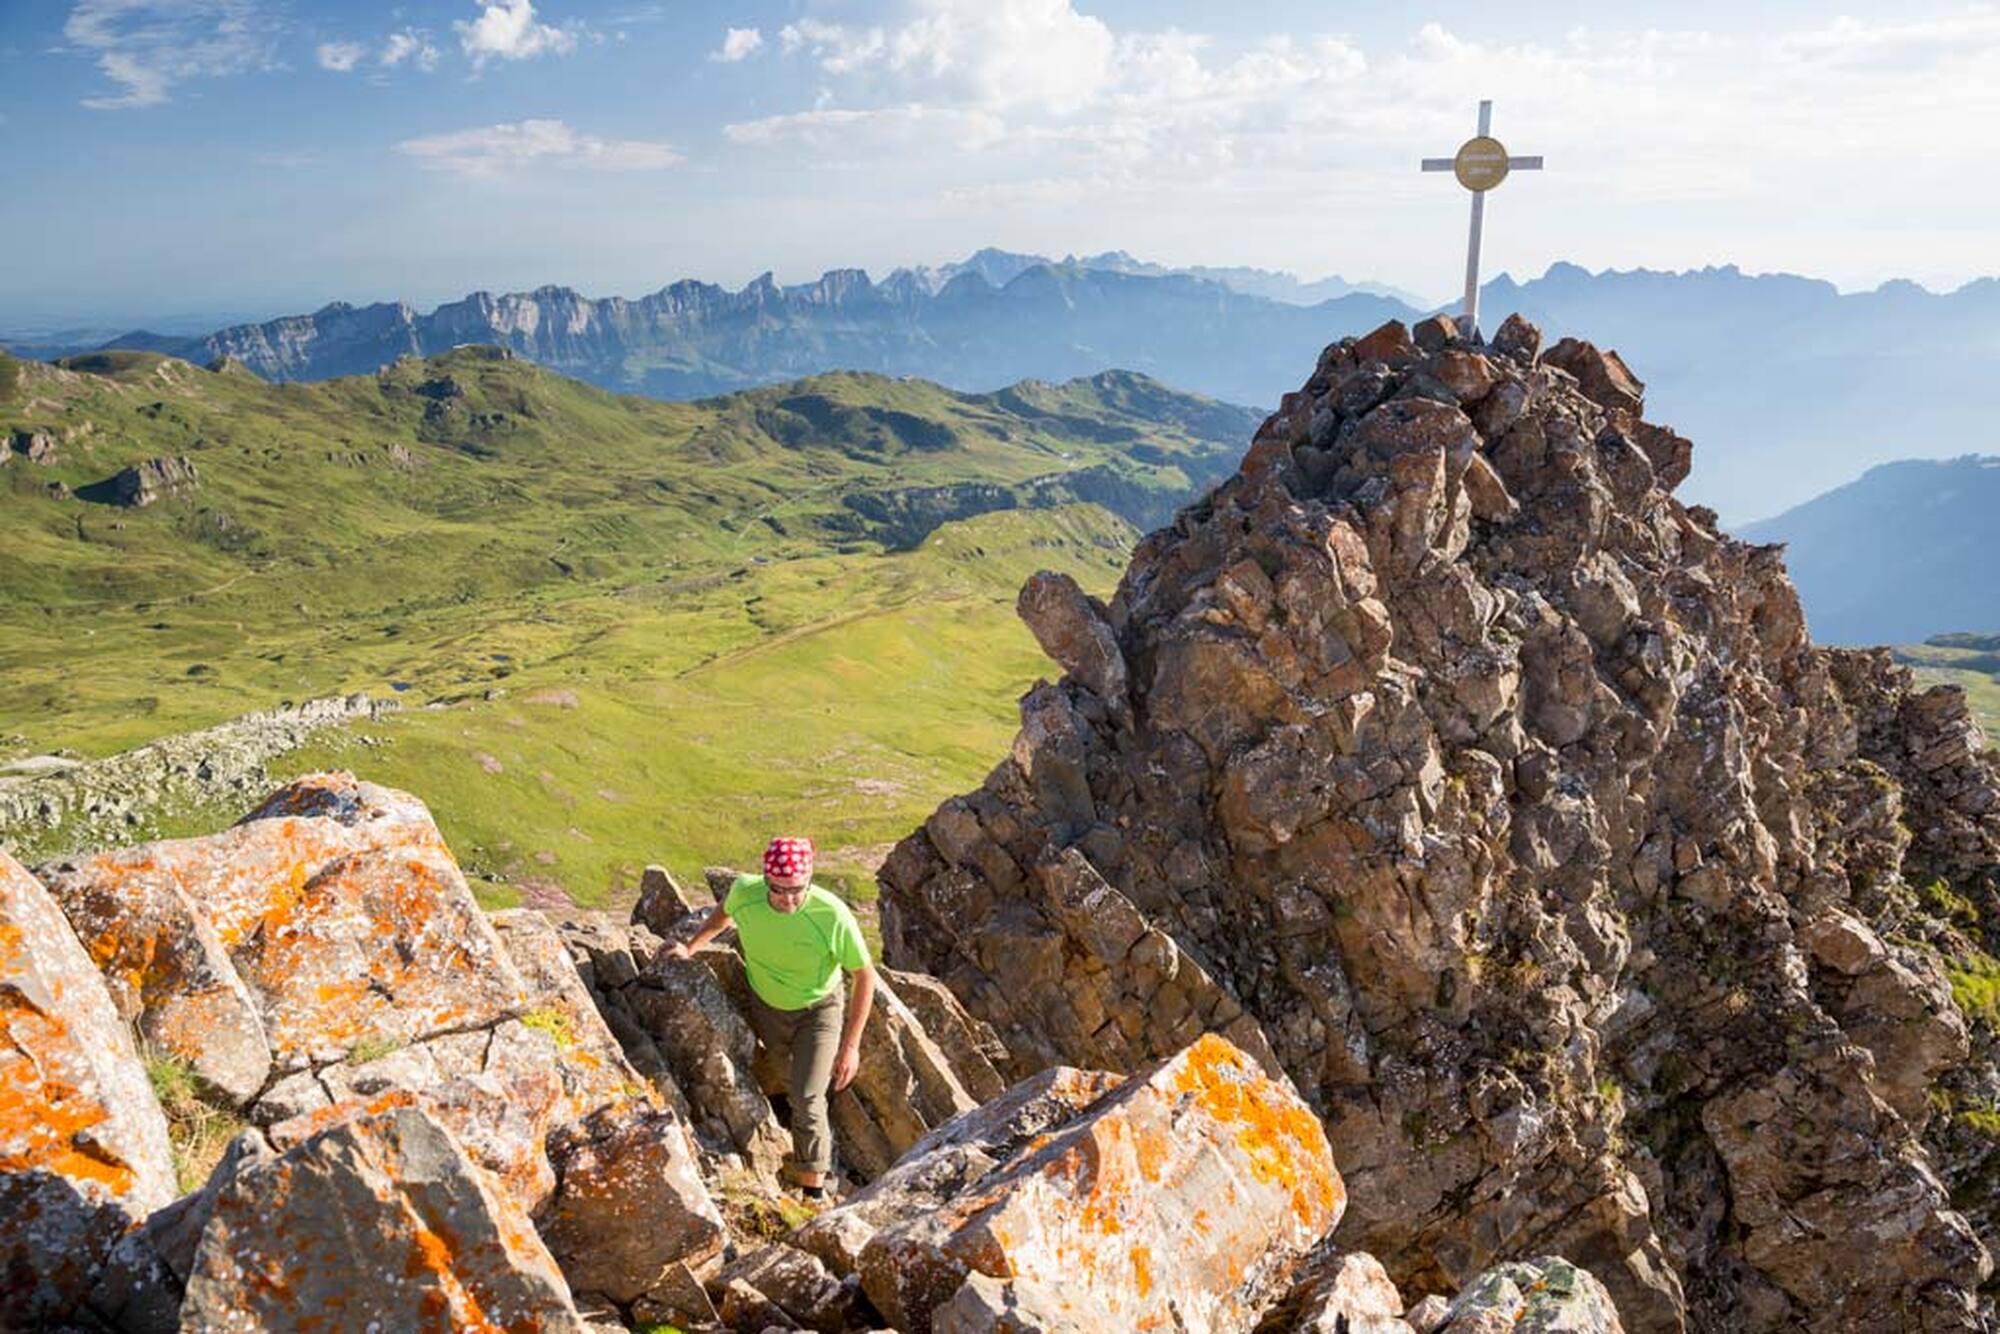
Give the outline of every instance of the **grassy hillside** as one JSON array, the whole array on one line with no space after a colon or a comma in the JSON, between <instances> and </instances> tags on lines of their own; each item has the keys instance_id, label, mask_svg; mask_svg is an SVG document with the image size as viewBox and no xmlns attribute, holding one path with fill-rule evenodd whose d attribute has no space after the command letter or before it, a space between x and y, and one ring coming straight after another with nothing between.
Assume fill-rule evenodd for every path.
<instances>
[{"instance_id":1,"label":"grassy hillside","mask_svg":"<svg viewBox=\"0 0 2000 1334\"><path fill-rule=\"evenodd\" d=\"M1249 413L1123 374L967 396L915 381L843 373L692 404L617 397L487 349L468 348L341 381L271 386L233 365L207 370L145 353L104 354L54 367L0 360L0 440L16 431L55 443L51 464L17 453L0 472L0 759L60 749L93 756L295 698L360 689L402 695L404 715L295 757L298 767L340 762L425 795L471 867L509 886L542 881L593 901L630 884L645 860L681 867L748 856L774 826L811 829L853 875L945 794L978 779L1011 734L1013 697L1048 666L1010 609L1021 578L1037 566L1059 567L1108 592L1135 532L1233 465L1252 424ZM186 456L199 471L196 487L136 510L104 503L110 477L142 459Z\"/></svg>"},{"instance_id":2,"label":"grassy hillside","mask_svg":"<svg viewBox=\"0 0 2000 1334\"><path fill-rule=\"evenodd\" d=\"M2000 745L2000 635L1952 634L1933 636L1922 644L1898 647L1894 652L1897 659L1915 668L1917 677L1926 684L1945 683L1956 684L1965 689L1971 707L1986 734L1989 745Z\"/></svg>"}]
</instances>

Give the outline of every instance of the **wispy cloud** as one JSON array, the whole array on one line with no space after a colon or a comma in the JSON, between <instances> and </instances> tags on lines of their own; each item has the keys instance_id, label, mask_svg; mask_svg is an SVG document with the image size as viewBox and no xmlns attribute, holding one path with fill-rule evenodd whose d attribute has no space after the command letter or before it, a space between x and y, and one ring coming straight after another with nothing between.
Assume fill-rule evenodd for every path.
<instances>
[{"instance_id":1,"label":"wispy cloud","mask_svg":"<svg viewBox=\"0 0 2000 1334\"><path fill-rule=\"evenodd\" d=\"M174 85L198 78L223 76L272 66L279 24L256 0L77 0L64 24L64 38L73 48L95 55L99 69L119 91L83 99L83 106L102 111L149 107L169 102Z\"/></svg>"},{"instance_id":2,"label":"wispy cloud","mask_svg":"<svg viewBox=\"0 0 2000 1334\"><path fill-rule=\"evenodd\" d=\"M546 54L568 54L577 48L577 32L572 28L555 26L538 20L531 0L473 0L482 11L476 20L454 22L463 52L477 69L491 60L523 60Z\"/></svg>"},{"instance_id":3,"label":"wispy cloud","mask_svg":"<svg viewBox=\"0 0 2000 1334\"><path fill-rule=\"evenodd\" d=\"M562 120L530 119L401 141L395 149L423 166L475 179L490 179L537 167L616 172L657 170L672 167L685 159L670 143L641 140L609 140L580 134Z\"/></svg>"},{"instance_id":4,"label":"wispy cloud","mask_svg":"<svg viewBox=\"0 0 2000 1334\"><path fill-rule=\"evenodd\" d=\"M440 56L439 51L421 30L407 28L389 35L380 54L378 63L385 68L397 67L407 61L422 71L428 72L436 69Z\"/></svg>"},{"instance_id":5,"label":"wispy cloud","mask_svg":"<svg viewBox=\"0 0 2000 1334\"><path fill-rule=\"evenodd\" d=\"M320 43L316 49L316 61L321 68L336 72L348 72L353 70L365 56L367 50L361 43L348 41Z\"/></svg>"},{"instance_id":6,"label":"wispy cloud","mask_svg":"<svg viewBox=\"0 0 2000 1334\"><path fill-rule=\"evenodd\" d=\"M748 58L764 45L763 33L757 28L737 28L731 27L726 29L724 40L720 48L709 55L710 60L725 63L734 63Z\"/></svg>"},{"instance_id":7,"label":"wispy cloud","mask_svg":"<svg viewBox=\"0 0 2000 1334\"><path fill-rule=\"evenodd\" d=\"M973 108L948 108L915 105L898 107L860 108L823 108L727 124L723 129L724 137L734 143L757 146L796 144L824 150L849 144L864 144L879 148L887 142L906 147L929 139L958 148L975 149L990 145L1006 132L1006 122L995 113Z\"/></svg>"}]
</instances>

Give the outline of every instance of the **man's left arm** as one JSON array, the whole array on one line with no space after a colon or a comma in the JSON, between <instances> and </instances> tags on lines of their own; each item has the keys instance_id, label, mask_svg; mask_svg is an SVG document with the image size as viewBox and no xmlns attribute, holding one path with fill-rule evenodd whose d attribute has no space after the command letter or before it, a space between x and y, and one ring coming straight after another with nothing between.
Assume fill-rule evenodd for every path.
<instances>
[{"instance_id":1,"label":"man's left arm","mask_svg":"<svg viewBox=\"0 0 2000 1334\"><path fill-rule=\"evenodd\" d=\"M874 968L869 963L854 972L853 989L847 1009L843 1036L834 1067L832 1085L835 1090L845 1089L858 1072L860 1039L870 1013L876 984Z\"/></svg>"}]
</instances>

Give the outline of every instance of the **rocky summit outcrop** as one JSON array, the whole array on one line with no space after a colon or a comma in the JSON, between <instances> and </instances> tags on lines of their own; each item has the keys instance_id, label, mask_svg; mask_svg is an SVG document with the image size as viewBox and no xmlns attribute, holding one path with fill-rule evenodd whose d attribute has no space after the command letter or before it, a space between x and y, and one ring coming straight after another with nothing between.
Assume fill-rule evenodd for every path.
<instances>
[{"instance_id":1,"label":"rocky summit outcrop","mask_svg":"<svg viewBox=\"0 0 2000 1334\"><path fill-rule=\"evenodd\" d=\"M1643 384L1614 354L1570 338L1543 352L1539 333L1516 316L1486 344L1394 323L1334 345L1256 435L1238 474L1143 542L1108 605L1050 574L1023 590L1021 613L1066 675L1025 695L1019 739L981 790L947 801L883 866L885 958L943 979L1007 1047L1013 1077L1056 1063L1131 1071L1218 1027L1286 1074L1321 1117L1351 1198L1338 1241L1379 1257L1406 1291L1446 1293L1509 1258L1558 1251L1595 1274L1635 1330L1979 1328L1975 1294L1992 1263L1921 1138L1940 1106L1983 1106L2000 1082L1965 1078L1969 1041L1942 959L1981 940L2000 877L2000 776L1952 690L1919 691L1883 657L1811 644L1778 549L1737 543L1671 494L1690 467L1691 443L1643 416ZM1953 936L1929 903L1937 886L1966 913Z\"/></svg>"}]
</instances>

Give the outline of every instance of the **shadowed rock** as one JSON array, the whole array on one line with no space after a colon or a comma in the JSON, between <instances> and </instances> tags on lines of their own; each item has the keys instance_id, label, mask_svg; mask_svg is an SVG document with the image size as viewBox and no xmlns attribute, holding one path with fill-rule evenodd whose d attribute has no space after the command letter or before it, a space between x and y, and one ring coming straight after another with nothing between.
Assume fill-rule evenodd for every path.
<instances>
[{"instance_id":1,"label":"shadowed rock","mask_svg":"<svg viewBox=\"0 0 2000 1334\"><path fill-rule=\"evenodd\" d=\"M723 1222L698 1172L694 1148L684 1123L673 1113L638 1103L608 1107L558 1132L550 1144L562 1185L539 1218L538 1228L574 1291L601 1293L620 1305L628 1305L662 1287L677 1263L699 1274L713 1267L727 1239Z\"/></svg>"}]
</instances>

